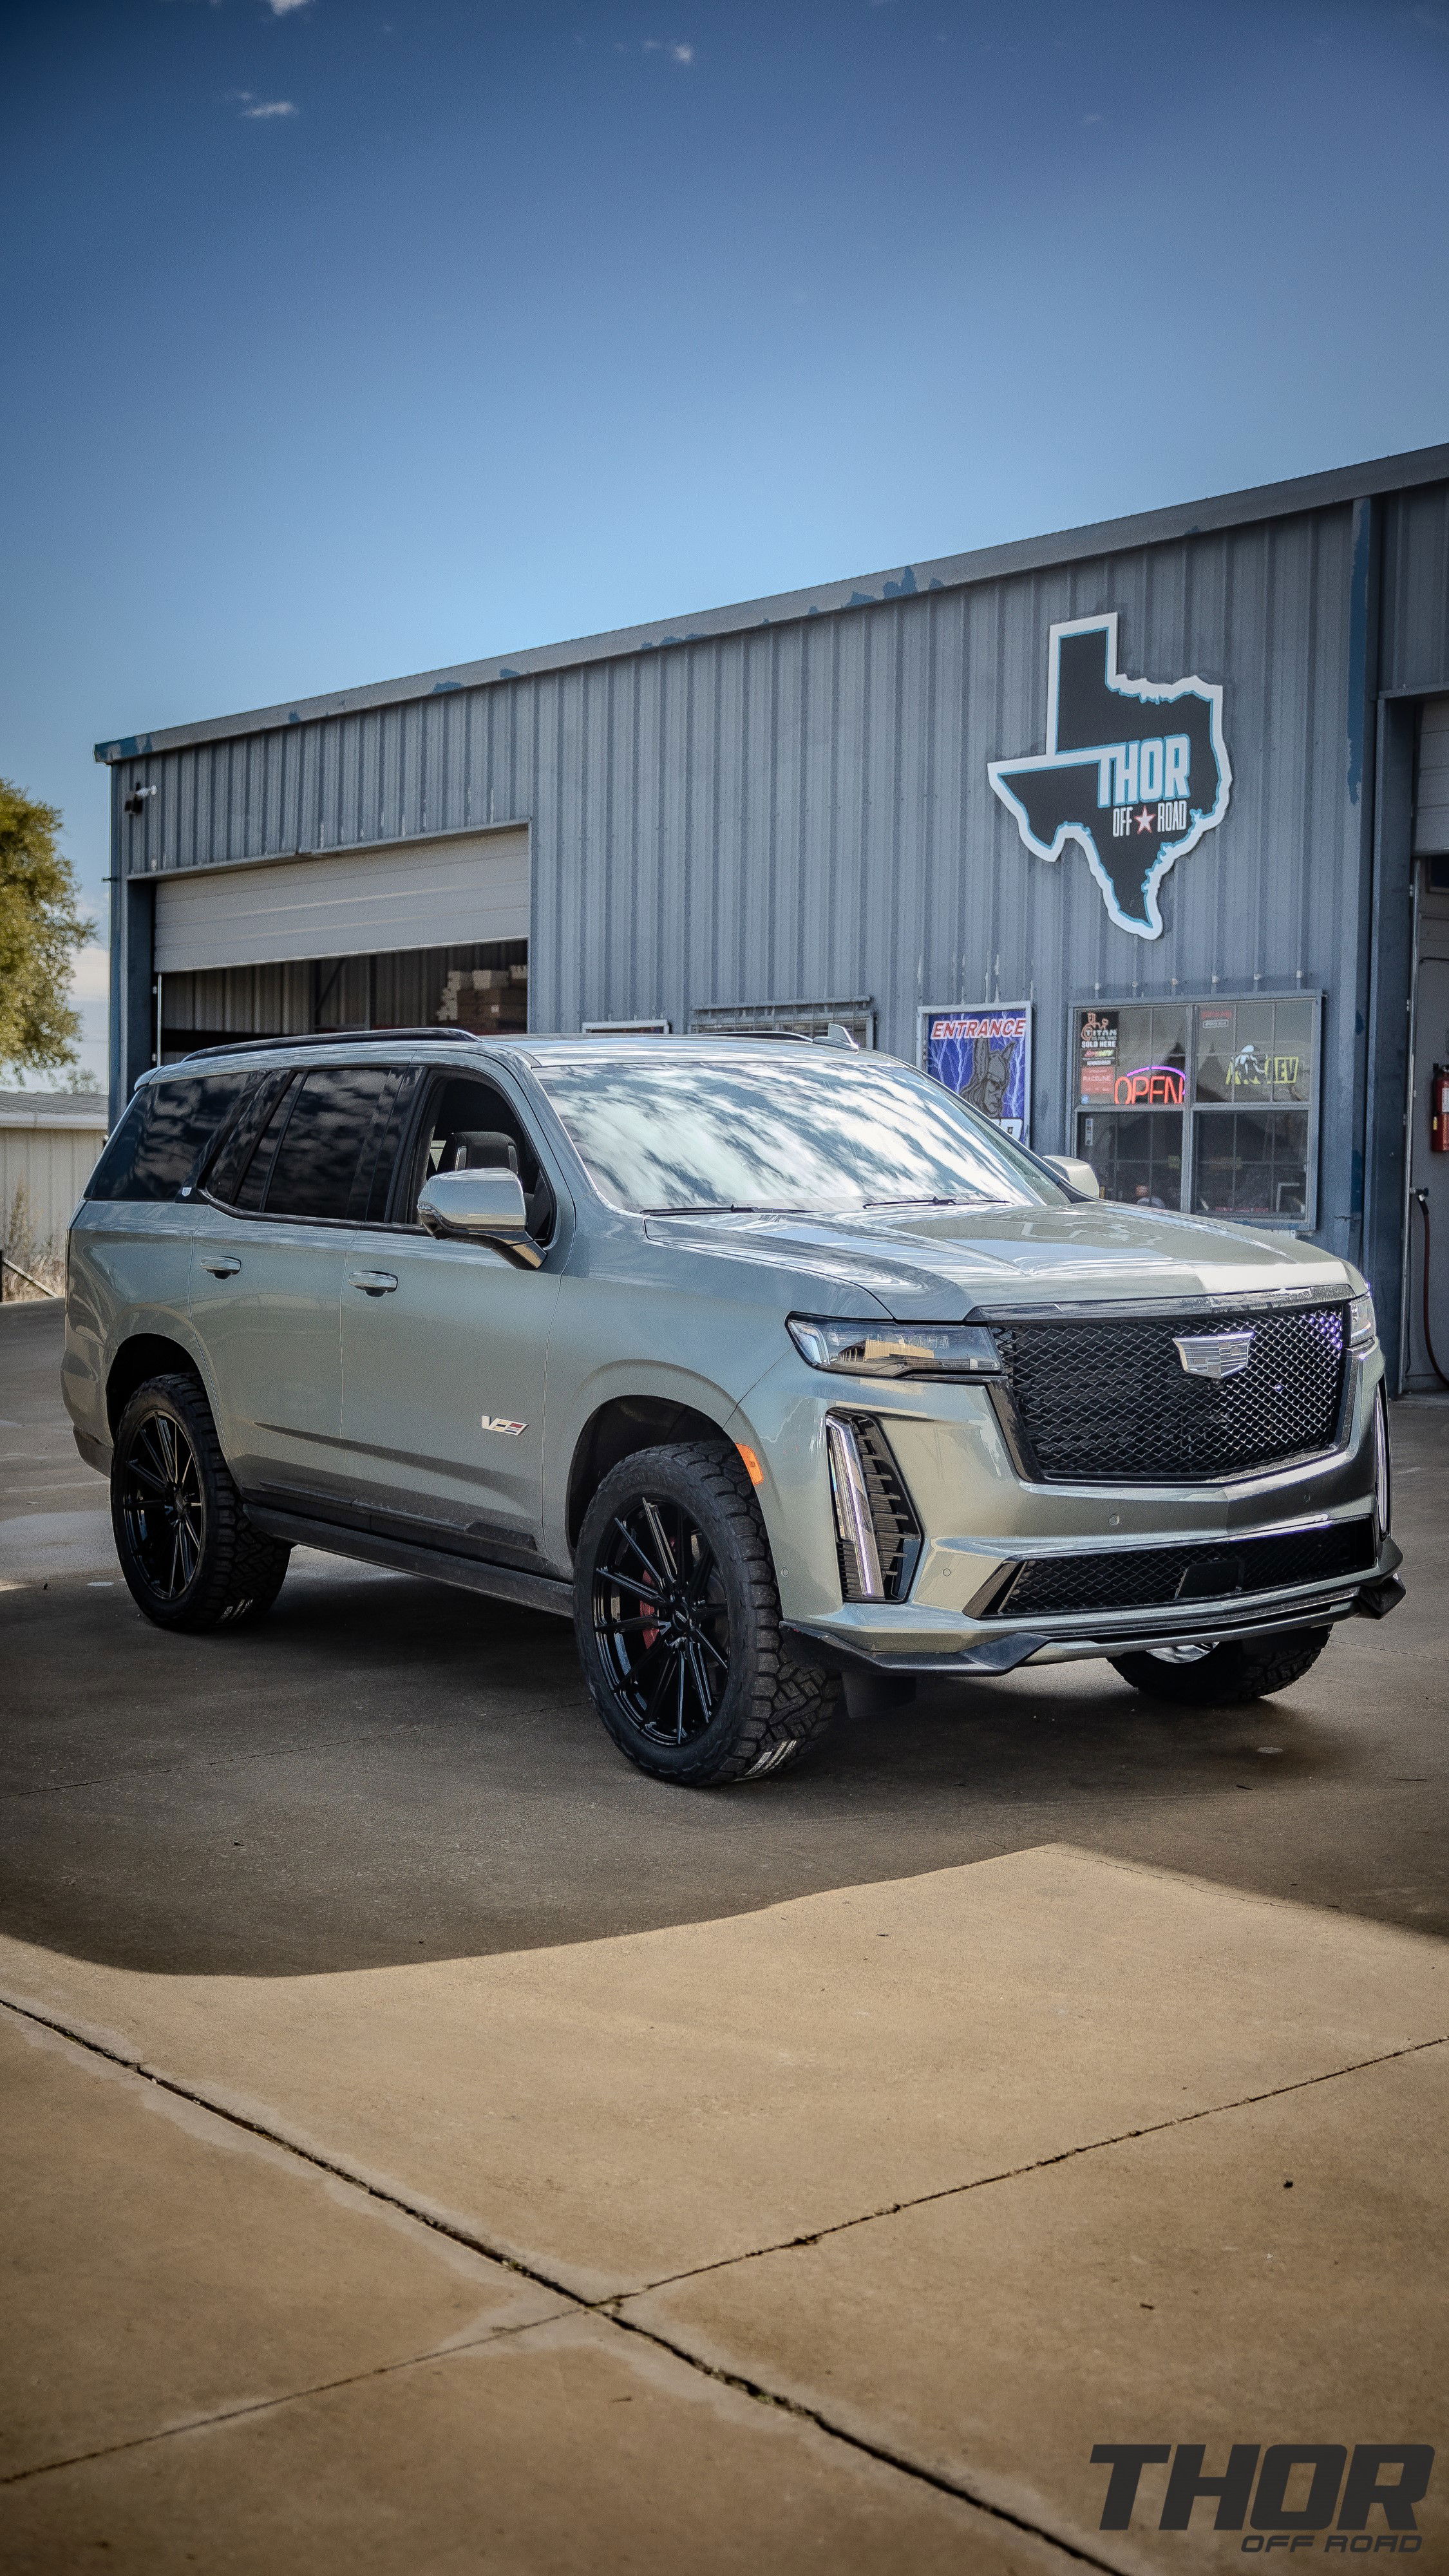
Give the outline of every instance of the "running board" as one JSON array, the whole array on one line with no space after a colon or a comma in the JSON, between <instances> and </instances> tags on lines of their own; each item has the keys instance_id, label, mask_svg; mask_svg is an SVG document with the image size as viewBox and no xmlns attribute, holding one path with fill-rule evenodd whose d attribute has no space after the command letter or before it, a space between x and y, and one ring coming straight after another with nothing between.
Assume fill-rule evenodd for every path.
<instances>
[{"instance_id":1,"label":"running board","mask_svg":"<svg viewBox=\"0 0 1449 2576\"><path fill-rule=\"evenodd\" d=\"M259 1530L289 1544L305 1545L390 1570L424 1578L565 1618L573 1616L574 1597L572 1584L461 1556L439 1548L412 1543L337 1524L306 1514L288 1512L257 1504L247 1504L247 1520Z\"/></svg>"}]
</instances>

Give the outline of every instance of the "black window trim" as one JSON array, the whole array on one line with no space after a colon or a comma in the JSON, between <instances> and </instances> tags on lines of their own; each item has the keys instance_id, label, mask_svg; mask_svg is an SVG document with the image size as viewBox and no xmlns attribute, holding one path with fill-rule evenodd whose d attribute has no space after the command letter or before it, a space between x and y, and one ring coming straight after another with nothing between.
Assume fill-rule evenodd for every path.
<instances>
[{"instance_id":1,"label":"black window trim","mask_svg":"<svg viewBox=\"0 0 1449 2576\"><path fill-rule=\"evenodd\" d=\"M415 1198L423 1183L418 1159L433 1105L440 1091L461 1080L475 1081L494 1091L527 1137L542 1176L548 1181L554 1202L554 1224L545 1250L552 1252L562 1239L567 1202L553 1161L540 1146L537 1123L527 1108L497 1076L495 1064L466 1066L424 1060L419 1069L426 1078L420 1081L394 1163L386 1219L367 1221L367 1232L387 1231L417 1239L427 1232L418 1221L397 1215L398 1207ZM452 1248L466 1252L480 1247L459 1242Z\"/></svg>"},{"instance_id":2,"label":"black window trim","mask_svg":"<svg viewBox=\"0 0 1449 2576\"><path fill-rule=\"evenodd\" d=\"M284 1073L287 1088L279 1097L287 1100L286 1114L272 1149L272 1161L289 1125L301 1085L300 1078L301 1068L293 1066L276 1069ZM203 1187L195 1195L217 1210L242 1222L265 1218L268 1213L264 1207L244 1208L215 1196ZM275 1103L252 1150L240 1178L244 1182L251 1168L275 1111ZM327 1223L338 1221L323 1219L295 1221Z\"/></svg>"},{"instance_id":3,"label":"black window trim","mask_svg":"<svg viewBox=\"0 0 1449 2576\"><path fill-rule=\"evenodd\" d=\"M304 1076L317 1070L380 1070L404 1083L410 1074L418 1076L411 1101L403 1101L403 1125L389 1187L387 1216L380 1218L328 1218L241 1207L215 1196L203 1186L195 1188L193 1203L205 1205L241 1224L263 1221L272 1225L329 1226L340 1230L397 1233L416 1239L427 1231L417 1222L396 1216L399 1199L405 1204L407 1184L420 1140L420 1129L439 1088L463 1078L476 1079L496 1091L527 1136L554 1198L554 1229L547 1248L550 1253L562 1242L573 1205L556 1156L540 1137L540 1121L529 1098L518 1096L519 1087L501 1078L496 1058L470 1066L412 1055L383 1060L349 1056L324 1067L304 1062L281 1063L269 1068L247 1068L284 1075L291 1090L291 1102L273 1154L281 1147ZM216 1152L224 1140L218 1133Z\"/></svg>"},{"instance_id":4,"label":"black window trim","mask_svg":"<svg viewBox=\"0 0 1449 2576\"><path fill-rule=\"evenodd\" d=\"M209 1141L200 1150L187 1181L177 1195L207 1200L214 1205L228 1204L213 1198L206 1186L207 1177L219 1159L259 1087L269 1078L248 1067L240 1076L237 1097Z\"/></svg>"},{"instance_id":5,"label":"black window trim","mask_svg":"<svg viewBox=\"0 0 1449 2576\"><path fill-rule=\"evenodd\" d=\"M195 1198L240 1223L263 1222L273 1226L327 1227L352 1233L366 1225L370 1231L376 1221L349 1216L339 1218L270 1209L264 1204L256 1208L242 1208L202 1188L195 1191ZM347 1061L322 1066L303 1064L282 1065L272 1069L284 1075L290 1091L286 1113L271 1150L273 1166L287 1135L306 1078L310 1073L353 1071L380 1072L385 1078L405 1079L412 1066L404 1061L386 1061L379 1063L376 1057L355 1062ZM246 1167L248 1173L266 1132L264 1127ZM271 1171L266 1186L270 1187Z\"/></svg>"}]
</instances>

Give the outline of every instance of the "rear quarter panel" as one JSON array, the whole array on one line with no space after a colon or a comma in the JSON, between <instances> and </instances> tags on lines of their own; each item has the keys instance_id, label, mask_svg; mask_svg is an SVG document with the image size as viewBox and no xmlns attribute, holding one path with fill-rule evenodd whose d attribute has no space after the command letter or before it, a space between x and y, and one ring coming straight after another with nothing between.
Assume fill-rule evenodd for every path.
<instances>
[{"instance_id":1,"label":"rear quarter panel","mask_svg":"<svg viewBox=\"0 0 1449 2576\"><path fill-rule=\"evenodd\" d=\"M79 1210L69 1237L62 1394L73 1424L107 1449L112 1439L105 1392L110 1372L122 1344L138 1334L153 1334L177 1343L196 1361L214 1408L214 1391L203 1353L190 1322L188 1298L192 1242L198 1221L195 1206L174 1202L89 1201Z\"/></svg>"}]
</instances>

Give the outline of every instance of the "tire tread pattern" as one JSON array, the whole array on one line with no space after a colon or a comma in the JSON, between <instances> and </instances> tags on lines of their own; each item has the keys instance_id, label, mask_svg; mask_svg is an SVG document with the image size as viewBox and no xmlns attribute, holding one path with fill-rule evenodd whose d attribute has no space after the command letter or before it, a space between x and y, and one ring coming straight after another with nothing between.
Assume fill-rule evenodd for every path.
<instances>
[{"instance_id":1,"label":"tire tread pattern","mask_svg":"<svg viewBox=\"0 0 1449 2576\"><path fill-rule=\"evenodd\" d=\"M203 1388L194 1376L178 1372L148 1380L130 1397L117 1430L116 1451L119 1456L132 1410L148 1397L161 1396L181 1420L195 1452L206 1489L207 1526L202 1565L192 1591L173 1609L145 1597L131 1581L120 1511L113 1499L113 1523L122 1569L140 1609L159 1626L194 1633L259 1617L273 1605L287 1572L291 1548L255 1529L247 1518L243 1499L228 1469Z\"/></svg>"},{"instance_id":2,"label":"tire tread pattern","mask_svg":"<svg viewBox=\"0 0 1449 2576\"><path fill-rule=\"evenodd\" d=\"M586 1514L585 1537L598 1510L611 1508L610 1489L617 1485L619 1495L665 1465L685 1469L702 1495L712 1503L733 1536L752 1611L754 1644L749 1689L728 1748L701 1757L698 1764L652 1764L647 1740L622 1728L592 1679L596 1667L591 1630L592 1554L582 1549L576 1618L581 1656L598 1706L611 1733L635 1762L659 1777L696 1786L732 1784L777 1773L826 1736L837 1712L840 1688L834 1675L794 1664L782 1641L780 1600L767 1537L755 1492L736 1452L722 1442L676 1442L629 1455L602 1483Z\"/></svg>"}]
</instances>

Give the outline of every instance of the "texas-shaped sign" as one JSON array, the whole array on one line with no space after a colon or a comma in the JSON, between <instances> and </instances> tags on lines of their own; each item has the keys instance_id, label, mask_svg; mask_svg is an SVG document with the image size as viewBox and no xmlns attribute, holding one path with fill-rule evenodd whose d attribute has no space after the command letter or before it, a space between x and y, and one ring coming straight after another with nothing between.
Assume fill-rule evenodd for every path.
<instances>
[{"instance_id":1,"label":"texas-shaped sign","mask_svg":"<svg viewBox=\"0 0 1449 2576\"><path fill-rule=\"evenodd\" d=\"M1052 625L1049 636L1046 747L1043 753L988 763L990 785L1014 818L1027 849L1054 862L1072 840L1084 851L1114 924L1135 936L1154 939L1163 933L1157 890L1170 867L1221 821L1227 809L1232 776L1223 733L1223 685L1190 676L1168 684L1127 678L1117 668L1117 614L1113 612Z\"/></svg>"}]
</instances>

